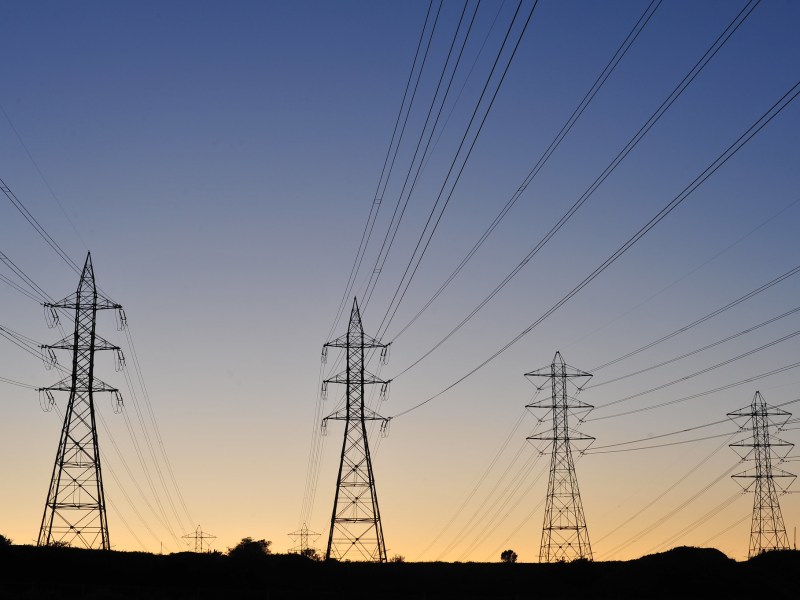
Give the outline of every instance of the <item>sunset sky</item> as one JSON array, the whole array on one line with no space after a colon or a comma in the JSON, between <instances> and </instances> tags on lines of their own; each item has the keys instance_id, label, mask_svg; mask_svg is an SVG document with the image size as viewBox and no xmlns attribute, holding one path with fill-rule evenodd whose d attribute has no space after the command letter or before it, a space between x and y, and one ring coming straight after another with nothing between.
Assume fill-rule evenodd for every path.
<instances>
[{"instance_id":1,"label":"sunset sky","mask_svg":"<svg viewBox=\"0 0 800 600\"><path fill-rule=\"evenodd\" d=\"M606 168L746 5L746 1L664 0L565 138L474 257L420 318L404 330L512 198L650 3L540 0L466 165L396 314L381 339L392 344L389 366L371 368L392 383L389 398L374 408L392 419L388 437L370 439L387 551L413 560L494 561L509 547L526 563L538 560L549 459L524 438L548 425L524 409L537 391L522 374L549 364L558 349L569 364L595 375L579 398L597 407L580 429L597 440L575 463L595 560L628 559L679 545L714 546L738 560L747 556L752 501L728 475L747 468L727 445L740 437L730 422L604 450L662 447L607 453L601 448L710 424L749 404L757 389L770 404L800 413L800 313L800 272L681 334L608 367L598 367L686 326L800 266L800 100L790 104L616 262L505 352L461 380L559 302L682 191L798 82L800 2L762 1L657 123L557 234L463 328L412 368L404 371L459 324L525 257ZM114 415L109 397L96 395L111 544L121 550L180 551L197 524L216 537L212 547L224 551L245 536L273 540L273 551L288 551L305 515L323 550L329 525L343 430L340 421L329 424L315 477L306 483L320 418L334 411L341 389L319 405L320 347L346 330L346 319L334 322L376 193L429 5L427 0L401 2L8 2L0 24L0 177L58 244L80 265L91 250L99 287L124 308L159 434L153 428L127 340L109 313L99 315L98 332L125 349L133 391L108 354L97 356L97 376L123 390L126 414ZM355 286L367 334L377 335L439 193L519 2L468 1L465 21L478 10L426 161L383 267L374 267L464 5L461 0L444 0L413 106ZM61 425L57 414L41 411L35 390L0 380L0 453L3 457L0 533L19 543L36 543ZM0 250L56 301L75 291L79 280L4 195L0 196ZM40 345L62 337L47 327L41 306L0 279L0 324ZM60 374L0 336L0 377L37 388L59 380ZM800 515L799 497L785 494L780 500L790 540ZM628 378L595 386L692 352L780 316L770 323L690 356ZM523 1L508 44L516 40L533 3ZM0 261L0 275L24 289L24 284ZM380 275L368 303L364 297L369 275ZM780 437L800 443L796 424ZM659 409L615 415L680 399ZM180 493L160 452L163 443ZM332 350L323 375L336 366Z\"/></svg>"}]
</instances>

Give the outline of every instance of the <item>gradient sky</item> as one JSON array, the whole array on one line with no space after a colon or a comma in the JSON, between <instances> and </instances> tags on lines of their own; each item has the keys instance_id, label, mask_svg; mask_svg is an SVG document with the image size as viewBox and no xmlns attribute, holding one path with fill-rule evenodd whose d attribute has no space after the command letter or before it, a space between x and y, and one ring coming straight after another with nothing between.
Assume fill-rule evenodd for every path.
<instances>
[{"instance_id":1,"label":"gradient sky","mask_svg":"<svg viewBox=\"0 0 800 600\"><path fill-rule=\"evenodd\" d=\"M0 30L0 102L11 122L0 115L0 176L77 263L91 250L99 286L125 308L159 428L190 515L172 516L167 495L158 493L178 538L201 524L222 551L245 536L271 539L277 552L290 548L301 510L318 393L319 352L333 321L378 182L428 3L415 2L301 2L5 3ZM388 551L415 560L494 560L509 546L525 561L537 560L546 488L546 456L518 475L538 453L525 440L537 423L527 414L464 511L456 513L498 451L535 391L522 374L548 364L558 349L573 366L589 371L715 310L798 265L800 103L793 103L617 263L509 351L428 405L392 421L390 437L374 442L376 481ZM394 382L380 413L392 416L434 395L477 365L551 307L673 198L798 80L800 3L764 0L683 95L574 218L477 317L440 349ZM402 371L459 322L525 255L602 171L739 11L745 2L666 0L555 154L474 259L424 316L393 344L387 379ZM541 0L446 213L385 340L392 339L441 284L521 183L648 4L637 0L606 3ZM743 495L711 518L703 517L739 489L727 476L671 518L660 520L736 464L737 455L719 438L656 449L581 457L577 469L595 559L630 558L675 545L714 545L736 559L746 558L752 497ZM407 263L516 4L483 0L465 57L476 66L419 182L363 322L373 335ZM0 532L20 543L35 542L61 424L40 410L35 391L0 383L4 480ZM117 549L181 549L147 506L152 499L124 421L105 396L96 401L109 429L99 432L106 476L111 542ZM749 403L757 388L772 405L798 398L800 368L654 411L585 423L598 447L710 423ZM598 384L693 350L797 307L800 280L795 276L699 327L595 374ZM800 329L799 313L697 355L580 395L598 407L719 363ZM74 291L78 280L3 197L0 203L0 249L56 300ZM375 230L383 236L463 3L445 0L422 85ZM796 362L800 335L710 372L619 405L631 409L682 398ZM58 340L35 303L0 282L0 323L44 344ZM342 430L335 422L325 440L310 529L327 533ZM0 338L0 376L36 386L53 384L59 376ZM108 356L98 357L98 376L122 388L131 422L138 423L133 400ZM800 514L796 495L780 498L790 537ZM110 340L123 343L110 315L102 315L98 330ZM109 443L112 435L148 501L142 498ZM372 244L355 290L360 295L378 250ZM724 434L733 428L719 425L665 441ZM495 500L511 479L519 488L507 503ZM710 459L648 508L707 454ZM157 489L159 471L145 458ZM519 450L508 479L498 481ZM333 412L335 394L320 410Z\"/></svg>"}]
</instances>

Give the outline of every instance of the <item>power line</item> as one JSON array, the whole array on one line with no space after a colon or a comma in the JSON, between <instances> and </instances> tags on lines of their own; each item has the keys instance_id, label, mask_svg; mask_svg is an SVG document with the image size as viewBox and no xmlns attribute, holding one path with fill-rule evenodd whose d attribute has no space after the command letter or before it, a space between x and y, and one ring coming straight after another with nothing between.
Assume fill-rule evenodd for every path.
<instances>
[{"instance_id":1,"label":"power line","mask_svg":"<svg viewBox=\"0 0 800 600\"><path fill-rule=\"evenodd\" d=\"M395 315L412 281L432 239L472 153L516 54L538 4L538 0L535 0L528 15L488 105L456 176L431 229L407 280L405 278L414 263L414 259L446 188L449 179L468 134L501 56L522 4L521 0L518 6L480 96L441 188L436 199L404 273L378 329L381 336L381 328L385 332Z\"/></svg>"},{"instance_id":2,"label":"power line","mask_svg":"<svg viewBox=\"0 0 800 600\"><path fill-rule=\"evenodd\" d=\"M583 335L576 340L565 346L565 348L569 348L598 333L610 325L627 316L686 279L700 270L745 240L768 224L782 215L800 202L800 197L798 197L732 243L728 245L700 264L651 295L623 313L613 318L589 333Z\"/></svg>"},{"instance_id":3,"label":"power line","mask_svg":"<svg viewBox=\"0 0 800 600\"><path fill-rule=\"evenodd\" d=\"M421 356L397 375L395 380L413 368L444 344L493 299L563 227L619 165L685 90L708 63L724 45L761 0L750 0L690 71L637 132L602 172L549 231L497 286L464 318L440 340ZM745 10L752 4L749 11Z\"/></svg>"},{"instance_id":4,"label":"power line","mask_svg":"<svg viewBox=\"0 0 800 600\"><path fill-rule=\"evenodd\" d=\"M598 544L632 522L649 509L660 501L702 467L722 449L736 434L732 434L725 441L700 460L685 473L670 485L662 492L634 514L626 516L625 520L604 535L597 539L595 543Z\"/></svg>"},{"instance_id":5,"label":"power line","mask_svg":"<svg viewBox=\"0 0 800 600\"><path fill-rule=\"evenodd\" d=\"M721 438L722 437L728 437L734 434L738 433L738 431L733 432L727 432L722 434L710 435L692 439L673 442L669 442L653 445L630 448L620 448L612 450L587 450L585 454L590 455L615 453L637 451L669 447Z\"/></svg>"},{"instance_id":6,"label":"power line","mask_svg":"<svg viewBox=\"0 0 800 600\"><path fill-rule=\"evenodd\" d=\"M434 121L431 127L425 147L404 202L402 201L418 155L431 116L455 46L467 6L466 2L450 45L445 63L443 67L419 137L391 219L366 286L365 293L365 310L371 298L394 242L409 201L416 187L417 182L426 162L434 135L446 103L474 24L480 4L476 3L471 19L452 70Z\"/></svg>"},{"instance_id":7,"label":"power line","mask_svg":"<svg viewBox=\"0 0 800 600\"><path fill-rule=\"evenodd\" d=\"M594 447L591 449L586 451L586 454L592 454L599 450L634 444L642 442L646 442L654 440L690 432L724 423L730 423L729 419L720 420L697 426L686 428L671 432L628 441Z\"/></svg>"},{"instance_id":8,"label":"power line","mask_svg":"<svg viewBox=\"0 0 800 600\"><path fill-rule=\"evenodd\" d=\"M602 263L580 283L535 321L488 358L451 384L429 398L394 416L394 418L404 415L426 404L442 395L494 360L524 337L577 294L626 252L684 201L712 175L790 104L800 93L800 81L798 81L784 94L721 154L639 230Z\"/></svg>"},{"instance_id":9,"label":"power line","mask_svg":"<svg viewBox=\"0 0 800 600\"><path fill-rule=\"evenodd\" d=\"M709 367L702 369L660 385L648 389L604 404L597 407L598 411L620 403L628 401L671 386L688 380L739 360L750 356L764 349L766 349L800 335L800 330L794 332L728 359L715 364Z\"/></svg>"},{"instance_id":10,"label":"power line","mask_svg":"<svg viewBox=\"0 0 800 600\"><path fill-rule=\"evenodd\" d=\"M68 215L61 202L55 193L49 182L45 177L43 172L36 161L4 107L0 103L0 109L25 152L51 196L55 201L63 215L83 245L88 251L88 247L85 241L78 231L73 222Z\"/></svg>"},{"instance_id":11,"label":"power line","mask_svg":"<svg viewBox=\"0 0 800 600\"><path fill-rule=\"evenodd\" d=\"M610 76L654 14L662 0L652 0L639 19L584 96L560 130L517 189L475 244L432 296L414 316L393 338L393 342L415 323L419 318L450 284L479 249L518 200L558 147Z\"/></svg>"},{"instance_id":12,"label":"power line","mask_svg":"<svg viewBox=\"0 0 800 600\"><path fill-rule=\"evenodd\" d=\"M424 37L434 0L430 0L422 30L420 35L410 73L407 80L400 108L397 115L376 191L364 229L348 280L333 323L327 339L331 338L340 318L351 292L363 259L382 200L381 186L385 190L384 177L385 173L387 183L392 171L399 147L413 102L424 65L424 59L420 68L418 78L398 140L394 155L389 166L389 161L400 121L403 114L406 101ZM444 0L440 0L439 10L436 16L437 21ZM435 23L431 30L431 39L435 28ZM427 48L424 54L427 58ZM430 39L427 47L430 47ZM389 168L387 175L387 164Z\"/></svg>"},{"instance_id":13,"label":"power line","mask_svg":"<svg viewBox=\"0 0 800 600\"><path fill-rule=\"evenodd\" d=\"M2 179L0 179L0 189L6 196L12 204L36 231L42 238L70 268L77 273L81 272L80 268L67 254L63 249L44 229L39 222L24 205Z\"/></svg>"},{"instance_id":14,"label":"power line","mask_svg":"<svg viewBox=\"0 0 800 600\"><path fill-rule=\"evenodd\" d=\"M782 373L795 368L800 367L800 362L795 362L754 376L721 386L712 389L645 407L638 408L614 414L591 418L586 420L588 422L613 418L652 410L694 399L722 391L774 375Z\"/></svg>"},{"instance_id":15,"label":"power line","mask_svg":"<svg viewBox=\"0 0 800 600\"><path fill-rule=\"evenodd\" d=\"M793 276L800 273L800 264L766 283L721 307L686 325L665 335L660 338L614 359L593 368L593 371L600 370L636 355L653 347L677 336L709 320L767 290Z\"/></svg>"},{"instance_id":16,"label":"power line","mask_svg":"<svg viewBox=\"0 0 800 600\"><path fill-rule=\"evenodd\" d=\"M645 368L637 370L637 371L586 387L587 390L613 383L647 372L678 361L682 359L704 351L751 332L800 311L800 306L789 311L729 336L702 347L673 358Z\"/></svg>"},{"instance_id":17,"label":"power line","mask_svg":"<svg viewBox=\"0 0 800 600\"><path fill-rule=\"evenodd\" d=\"M39 389L35 386L10 379L4 377L0 377L0 382L6 383L12 385L34 390Z\"/></svg>"}]
</instances>

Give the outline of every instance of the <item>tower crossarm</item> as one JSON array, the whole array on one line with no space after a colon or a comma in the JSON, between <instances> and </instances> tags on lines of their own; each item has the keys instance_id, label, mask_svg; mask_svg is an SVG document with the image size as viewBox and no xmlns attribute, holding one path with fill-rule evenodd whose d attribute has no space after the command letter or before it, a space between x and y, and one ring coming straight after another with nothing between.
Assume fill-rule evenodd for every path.
<instances>
[{"instance_id":1,"label":"tower crossarm","mask_svg":"<svg viewBox=\"0 0 800 600\"><path fill-rule=\"evenodd\" d=\"M324 380L324 383L346 384L351 381L352 375L348 376L348 371L343 371L329 378ZM365 370L363 376L363 385L377 384L388 385L392 380L384 380Z\"/></svg>"},{"instance_id":2,"label":"tower crossarm","mask_svg":"<svg viewBox=\"0 0 800 600\"><path fill-rule=\"evenodd\" d=\"M378 414L368 407L364 407L363 412L363 420L368 421L382 421L387 424L391 419L391 417L385 417ZM339 420L344 421L348 420L347 410L344 407L324 418L322 422L324 426L327 421L332 420L337 421Z\"/></svg>"},{"instance_id":3,"label":"tower crossarm","mask_svg":"<svg viewBox=\"0 0 800 600\"><path fill-rule=\"evenodd\" d=\"M86 351L102 351L106 350L117 351L121 351L120 347L109 342L100 336L95 334L93 342L88 342L80 339L76 342L72 333L53 344L44 344L39 347L42 349L56 349Z\"/></svg>"},{"instance_id":4,"label":"tower crossarm","mask_svg":"<svg viewBox=\"0 0 800 600\"><path fill-rule=\"evenodd\" d=\"M352 345L352 339L348 338L353 334L347 333L331 341L324 344L322 348L346 348ZM363 343L359 342L359 345L366 349L373 348L379 348L388 349L392 343L383 343L372 337L366 334L363 334Z\"/></svg>"},{"instance_id":5,"label":"tower crossarm","mask_svg":"<svg viewBox=\"0 0 800 600\"><path fill-rule=\"evenodd\" d=\"M85 300L81 299L80 294L74 293L60 301L52 303L43 303L44 308L58 308L74 310L80 307L85 307ZM107 298L99 293L97 293L95 302L93 308L96 310L122 310L123 306Z\"/></svg>"},{"instance_id":6,"label":"tower crossarm","mask_svg":"<svg viewBox=\"0 0 800 600\"><path fill-rule=\"evenodd\" d=\"M55 384L47 387L38 388L39 392L48 391L62 391L71 392L73 388L72 377L68 376ZM118 393L119 389L109 385L96 377L94 377L92 385L92 392L103 392Z\"/></svg>"}]
</instances>

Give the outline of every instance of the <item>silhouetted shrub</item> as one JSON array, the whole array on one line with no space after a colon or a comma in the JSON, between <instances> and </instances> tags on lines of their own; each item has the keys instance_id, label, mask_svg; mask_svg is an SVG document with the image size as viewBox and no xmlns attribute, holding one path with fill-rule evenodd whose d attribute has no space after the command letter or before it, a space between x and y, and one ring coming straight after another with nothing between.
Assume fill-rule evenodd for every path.
<instances>
[{"instance_id":1,"label":"silhouetted shrub","mask_svg":"<svg viewBox=\"0 0 800 600\"><path fill-rule=\"evenodd\" d=\"M518 557L517 553L510 549L507 549L502 552L500 556L502 562L509 563L514 563L517 561Z\"/></svg>"},{"instance_id":2,"label":"silhouetted shrub","mask_svg":"<svg viewBox=\"0 0 800 600\"><path fill-rule=\"evenodd\" d=\"M271 554L270 547L272 542L264 539L256 540L250 537L245 537L234 547L228 549L228 556L232 558L242 559L257 558Z\"/></svg>"}]
</instances>

